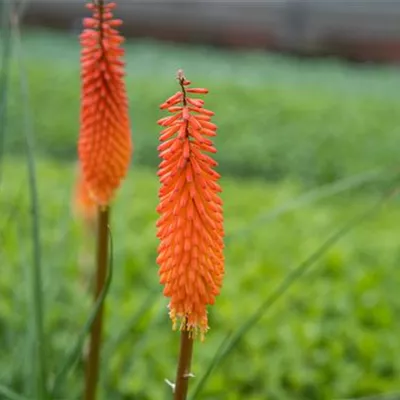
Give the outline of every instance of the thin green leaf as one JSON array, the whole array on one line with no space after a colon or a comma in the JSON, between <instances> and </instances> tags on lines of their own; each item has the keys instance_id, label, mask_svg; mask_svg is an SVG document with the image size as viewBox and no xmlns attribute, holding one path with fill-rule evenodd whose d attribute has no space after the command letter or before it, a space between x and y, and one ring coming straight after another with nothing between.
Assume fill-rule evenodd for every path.
<instances>
[{"instance_id":1,"label":"thin green leaf","mask_svg":"<svg viewBox=\"0 0 400 400\"><path fill-rule=\"evenodd\" d=\"M0 243L5 243L6 237L10 229L11 224L17 219L17 216L20 211L21 213L21 200L23 196L25 187L25 185L21 185L21 186L18 191L18 195L12 200L12 205L9 211L7 216L4 220L4 223L0 231Z\"/></svg>"},{"instance_id":2,"label":"thin green leaf","mask_svg":"<svg viewBox=\"0 0 400 400\"><path fill-rule=\"evenodd\" d=\"M113 243L111 231L109 227L109 236L110 250L108 274L105 285L100 295L96 301L91 313L78 336L75 344L69 353L63 365L55 378L52 391L53 397L63 382L67 375L75 365L79 358L82 351L85 338L90 331L94 321L95 320L100 308L104 302L109 291L111 285L113 273Z\"/></svg>"},{"instance_id":3,"label":"thin green leaf","mask_svg":"<svg viewBox=\"0 0 400 400\"><path fill-rule=\"evenodd\" d=\"M124 329L118 332L118 334L111 338L105 347L104 352L104 359L106 360L111 357L116 348L127 338L137 325L143 316L152 308L156 301L159 297L159 291L153 290L148 295L143 302L137 311L125 325Z\"/></svg>"},{"instance_id":4,"label":"thin green leaf","mask_svg":"<svg viewBox=\"0 0 400 400\"><path fill-rule=\"evenodd\" d=\"M7 122L7 98L9 82L9 78L11 67L11 47L12 42L11 35L10 22L11 2L7 1L3 1L1 6L2 20L1 34L2 38L2 51L0 75L0 183L2 179L2 166L1 164L3 160L4 146Z\"/></svg>"},{"instance_id":5,"label":"thin green leaf","mask_svg":"<svg viewBox=\"0 0 400 400\"><path fill-rule=\"evenodd\" d=\"M193 392L189 397L192 400L196 398L204 386L210 376L212 372L221 361L226 349L233 334L231 330L224 338L221 342L216 351L211 361L206 370L198 382Z\"/></svg>"},{"instance_id":6,"label":"thin green leaf","mask_svg":"<svg viewBox=\"0 0 400 400\"><path fill-rule=\"evenodd\" d=\"M140 355L146 348L146 341L150 340L150 335L144 335L140 335L130 347L130 354L131 356L129 360L125 360L125 363L131 363L132 359L135 360L140 359ZM164 318L165 314L163 307L155 306L155 309L158 310L155 316L152 316L145 329L149 332L153 331L159 322L161 318ZM110 383L106 378L110 377L106 370L107 364L105 360L104 367L101 372L102 374L101 378L105 394L112 390ZM155 288L150 290L154 293L158 293L155 297L155 305L164 301L164 299L159 296L159 291ZM119 365L120 369L124 369L124 365ZM112 356L108 352L108 357Z\"/></svg>"},{"instance_id":7,"label":"thin green leaf","mask_svg":"<svg viewBox=\"0 0 400 400\"><path fill-rule=\"evenodd\" d=\"M47 400L47 381L45 339L43 324L43 300L42 295L43 291L41 258L39 205L36 172L36 163L34 151L34 136L30 104L29 101L29 92L26 72L23 64L22 47L19 26L19 16L17 12L13 12L11 16L12 26L12 32L15 39L15 53L18 61L21 98L26 153L27 157L27 169L30 204L32 224L32 241L33 263L31 281L32 299L34 327L34 348L32 379L35 379L36 394L38 399Z\"/></svg>"},{"instance_id":8,"label":"thin green leaf","mask_svg":"<svg viewBox=\"0 0 400 400\"><path fill-rule=\"evenodd\" d=\"M0 394L7 400L28 400L28 399L16 393L10 389L3 385L0 385Z\"/></svg>"},{"instance_id":9,"label":"thin green leaf","mask_svg":"<svg viewBox=\"0 0 400 400\"><path fill-rule=\"evenodd\" d=\"M300 195L298 198L292 199L267 212L263 212L256 217L254 219L251 223L247 224L245 228L237 231L226 237L225 242L227 244L233 239L241 236L245 237L260 226L270 222L289 211L308 205L315 202L355 188L374 181L383 176L388 176L390 171L383 169L375 169L370 171L344 178L329 184L324 185Z\"/></svg>"},{"instance_id":10,"label":"thin green leaf","mask_svg":"<svg viewBox=\"0 0 400 400\"><path fill-rule=\"evenodd\" d=\"M229 340L225 337L224 341L228 341L226 345L221 344L222 350L216 352L204 374L195 388L193 393L190 397L191 400L196 400L203 389L212 371L228 356L243 337L261 318L282 295L286 293L291 286L313 265L318 261L323 254L345 235L380 209L383 204L392 196L393 191L391 190L379 199L374 205L352 219L340 229L333 234L315 251L311 255L288 274L281 283L266 299L260 306L234 333Z\"/></svg>"}]
</instances>

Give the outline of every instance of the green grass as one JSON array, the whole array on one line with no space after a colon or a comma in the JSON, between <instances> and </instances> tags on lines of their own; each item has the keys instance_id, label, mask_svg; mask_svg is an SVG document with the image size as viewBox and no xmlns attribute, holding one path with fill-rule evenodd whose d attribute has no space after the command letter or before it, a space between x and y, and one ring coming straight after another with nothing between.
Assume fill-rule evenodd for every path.
<instances>
[{"instance_id":1,"label":"green grass","mask_svg":"<svg viewBox=\"0 0 400 400\"><path fill-rule=\"evenodd\" d=\"M135 151L133 167L113 209L114 277L107 305L106 343L101 393L109 400L162 399L167 390L164 379L174 380L179 335L171 331L166 306L157 277L155 225L158 184L155 177L157 154L159 104L176 91L175 72L181 66L196 85L208 87L207 106L216 112L219 171L223 174L226 229L226 277L222 294L210 312L211 329L204 344L196 344L193 372L199 379L227 332L235 331L301 261L307 258L325 239L358 213L375 202L384 183L377 175L374 183L360 185L358 189L327 198L328 190L317 185L362 172L396 165L398 161L397 141L400 127L398 87L399 74L396 68L346 65L335 60L307 61L255 52L231 52L204 47L190 47L131 40L127 44L127 76ZM334 245L306 275L257 323L212 375L200 399L331 400L400 390L399 295L398 202L395 198L376 215ZM70 205L79 120L79 47L75 35L27 31L24 36L24 49L39 159L38 175L40 204L48 360L51 382L55 377L92 309L84 283L91 268L87 258L94 244L86 242L80 225L71 218ZM24 160L15 156L24 152L18 70L13 68L8 96L9 114L6 148L9 157L1 164L0 207L0 263L3 272L0 281L0 382L20 392L30 392L30 338L26 338L30 317L27 281L32 263L30 257L30 214ZM83 368L81 361L57 393L71 400L80 397ZM300 202L293 201L311 186L315 191Z\"/></svg>"},{"instance_id":2,"label":"green grass","mask_svg":"<svg viewBox=\"0 0 400 400\"><path fill-rule=\"evenodd\" d=\"M400 352L398 311L400 306L398 291L400 276L397 270L399 253L397 236L400 213L397 201L393 200L376 215L331 248L310 272L296 284L244 338L225 362L217 368L200 399L333 399L399 389ZM211 329L204 344L197 344L193 372L200 377L227 331L235 330L297 264L308 256L334 231L348 219L377 200L378 194L356 191L285 213L268 224L254 224L250 230L248 223L301 194L302 188L290 181L270 185L259 180L242 181L223 178L227 241L226 256L226 278L222 294L210 312ZM172 332L157 276L155 227L158 184L153 170L134 168L123 187L113 210L114 264L114 279L107 303L106 346L102 389L106 399L115 400L132 398L149 399L163 398L166 389L163 380L174 377L179 334ZM41 212L47 342L50 350L48 363L53 379L90 311L90 300L82 285L83 270L79 258L82 248L82 230L71 218L69 205L74 176L74 165L40 161L38 170ZM30 268L28 222L29 212L26 191L26 177L21 160L9 160L3 165L5 177L0 194L2 249L0 257L2 267L0 315L0 345L4 350L0 362L0 382L21 390L25 382L24 369L27 361L22 350L26 346L27 302L24 276ZM79 397L83 371L80 364L65 384L61 393L71 399ZM9 216L13 209L15 213L10 223Z\"/></svg>"},{"instance_id":3,"label":"green grass","mask_svg":"<svg viewBox=\"0 0 400 400\"><path fill-rule=\"evenodd\" d=\"M215 120L220 129L217 144L219 151L218 157L221 172L240 176L257 176L273 180L291 176L312 184L329 182L341 177L384 165L395 165L398 161L398 153L395 144L400 132L400 99L397 92L398 72L394 67L351 66L334 60L314 61L301 61L287 57L269 55L262 52L230 52L204 47L190 47L129 40L126 47L127 79L132 119L132 130L136 148L134 164L154 167L157 163L156 145L159 130L155 122L163 115L157 106L176 91L175 72L181 66L196 85L208 87L211 93L206 97L207 106L216 112ZM27 31L24 36L24 51L30 85L38 147L42 153L58 157L75 158L79 116L79 45L76 35ZM9 132L6 146L9 150L20 151L22 144L19 125L21 110L17 92L18 78L15 72L9 98L10 104Z\"/></svg>"}]
</instances>

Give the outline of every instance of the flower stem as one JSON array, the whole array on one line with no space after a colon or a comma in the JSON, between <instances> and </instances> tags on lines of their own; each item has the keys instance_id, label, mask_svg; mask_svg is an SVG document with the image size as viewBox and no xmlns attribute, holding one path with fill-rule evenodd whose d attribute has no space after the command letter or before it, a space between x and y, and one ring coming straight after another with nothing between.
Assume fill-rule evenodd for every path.
<instances>
[{"instance_id":1,"label":"flower stem","mask_svg":"<svg viewBox=\"0 0 400 400\"><path fill-rule=\"evenodd\" d=\"M176 383L174 395L174 400L185 400L187 397L188 388L189 384L189 380L191 376L191 370L190 372L192 356L193 348L193 339L188 331L185 330L181 332L180 350L178 368L177 367Z\"/></svg>"},{"instance_id":2,"label":"flower stem","mask_svg":"<svg viewBox=\"0 0 400 400\"><path fill-rule=\"evenodd\" d=\"M98 312L91 329L89 352L86 367L86 377L85 400L96 400L96 395L97 383L99 374L100 354L103 318L103 304L99 308ZM104 208L100 207L98 211L97 245L97 267L96 274L95 297L95 302L101 294L106 283L108 256L108 235L109 213L109 207Z\"/></svg>"}]
</instances>

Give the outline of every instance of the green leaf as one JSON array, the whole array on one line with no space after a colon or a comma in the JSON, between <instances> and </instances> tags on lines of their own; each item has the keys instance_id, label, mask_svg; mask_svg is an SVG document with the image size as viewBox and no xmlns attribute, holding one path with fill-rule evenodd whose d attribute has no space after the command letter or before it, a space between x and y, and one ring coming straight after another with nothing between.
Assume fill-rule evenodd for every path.
<instances>
[{"instance_id":1,"label":"green leaf","mask_svg":"<svg viewBox=\"0 0 400 400\"><path fill-rule=\"evenodd\" d=\"M90 315L83 327L76 340L75 344L69 353L54 380L52 392L53 397L63 383L65 378L67 375L75 365L82 351L84 340L90 331L96 317L101 307L105 300L112 282L113 270L113 242L110 227L109 230L109 238L110 248L109 265L107 277L104 287L100 295L97 299Z\"/></svg>"}]
</instances>

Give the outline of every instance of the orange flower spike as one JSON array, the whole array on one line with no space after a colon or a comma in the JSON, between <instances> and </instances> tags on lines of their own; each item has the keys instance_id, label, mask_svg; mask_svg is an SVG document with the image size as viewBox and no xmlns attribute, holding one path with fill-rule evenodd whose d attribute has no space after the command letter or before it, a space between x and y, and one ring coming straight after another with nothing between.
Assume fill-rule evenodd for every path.
<instances>
[{"instance_id":1,"label":"orange flower spike","mask_svg":"<svg viewBox=\"0 0 400 400\"><path fill-rule=\"evenodd\" d=\"M160 240L157 262L159 266L160 282L165 285L164 295L170 298L170 316L176 328L178 322L181 330L187 330L195 337L199 332L202 338L208 329L207 305L213 304L221 289L224 272L223 239L224 234L223 225L222 202L218 194L222 190L218 184L219 175L212 169L218 164L203 152L217 152L212 142L206 137L215 136L217 127L210 120L212 112L203 108L204 101L199 99L189 99L188 93L206 94L209 90L201 88L187 88L190 83L179 70L177 78L182 89L161 105L161 109L166 109L176 115L159 119L158 124L165 128L160 135L161 144L158 148L161 161L158 174L161 185L159 192L160 203L157 209L160 215L157 225L157 235Z\"/></svg>"},{"instance_id":2,"label":"orange flower spike","mask_svg":"<svg viewBox=\"0 0 400 400\"><path fill-rule=\"evenodd\" d=\"M105 3L100 0L95 4L87 4L87 8L93 12L92 18L85 18L83 23L85 28L80 38L82 47L81 56L81 101L80 132L78 146L78 151L84 177L91 195L97 204L106 206L111 201L116 190L127 173L133 148L131 140L128 106L125 84L123 78L124 74L122 57L125 51L120 47L124 39L115 28L121 25L123 21L113 18L112 11L115 7L115 3Z\"/></svg>"}]
</instances>

